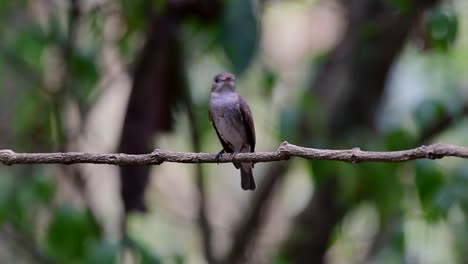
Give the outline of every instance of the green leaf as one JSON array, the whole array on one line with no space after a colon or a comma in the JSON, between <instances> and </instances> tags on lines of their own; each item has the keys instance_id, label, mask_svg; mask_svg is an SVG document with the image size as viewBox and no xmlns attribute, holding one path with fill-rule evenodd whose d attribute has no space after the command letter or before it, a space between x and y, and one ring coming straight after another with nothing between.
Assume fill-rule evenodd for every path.
<instances>
[{"instance_id":1,"label":"green leaf","mask_svg":"<svg viewBox=\"0 0 468 264\"><path fill-rule=\"evenodd\" d=\"M47 245L50 254L63 263L83 259L87 253L88 246L98 240L98 229L88 212L66 205L58 208L55 213L47 231Z\"/></svg>"},{"instance_id":2,"label":"green leaf","mask_svg":"<svg viewBox=\"0 0 468 264\"><path fill-rule=\"evenodd\" d=\"M449 11L443 10L439 7L433 9L428 13L425 25L428 37L432 47L440 51L447 51L453 44L456 38L458 30L458 19L456 15Z\"/></svg>"},{"instance_id":3,"label":"green leaf","mask_svg":"<svg viewBox=\"0 0 468 264\"><path fill-rule=\"evenodd\" d=\"M453 195L458 201L462 209L468 214L468 165L465 164L458 168L454 176L453 181L451 185L451 192Z\"/></svg>"},{"instance_id":4,"label":"green leaf","mask_svg":"<svg viewBox=\"0 0 468 264\"><path fill-rule=\"evenodd\" d=\"M383 30L382 26L376 23L372 22L366 22L361 25L359 29L359 33L358 36L364 40L369 40L376 37L377 36L381 35L384 30Z\"/></svg>"},{"instance_id":5,"label":"green leaf","mask_svg":"<svg viewBox=\"0 0 468 264\"><path fill-rule=\"evenodd\" d=\"M431 127L432 125L436 123L447 115L447 111L446 106L441 102L436 100L427 100L422 102L416 109L413 115L414 118L419 131L424 131Z\"/></svg>"},{"instance_id":6,"label":"green leaf","mask_svg":"<svg viewBox=\"0 0 468 264\"><path fill-rule=\"evenodd\" d=\"M399 12L404 13L408 13L411 9L413 6L413 5L412 1L408 0L387 0L386 2L391 6L397 9Z\"/></svg>"},{"instance_id":7,"label":"green leaf","mask_svg":"<svg viewBox=\"0 0 468 264\"><path fill-rule=\"evenodd\" d=\"M234 73L241 74L247 69L256 52L259 35L257 21L252 0L227 0L225 3L225 9L221 20L220 29L220 38L221 44L226 54L232 65Z\"/></svg>"},{"instance_id":8,"label":"green leaf","mask_svg":"<svg viewBox=\"0 0 468 264\"><path fill-rule=\"evenodd\" d=\"M439 210L438 206L434 206L435 199L443 185L444 181L444 177L442 171L435 165L433 161L425 160L419 160L415 162L415 167L416 171L415 176L415 181L418 192L419 198L427 220L436 220L443 216L443 211Z\"/></svg>"},{"instance_id":9,"label":"green leaf","mask_svg":"<svg viewBox=\"0 0 468 264\"><path fill-rule=\"evenodd\" d=\"M391 238L390 245L392 249L399 253L401 253L397 255L401 256L405 250L405 234L403 224L400 220L396 224L395 230L394 230ZM403 261L399 262L402 263Z\"/></svg>"},{"instance_id":10,"label":"green leaf","mask_svg":"<svg viewBox=\"0 0 468 264\"><path fill-rule=\"evenodd\" d=\"M465 212L468 213L468 195L466 191L468 188L468 165L462 165L461 167L457 168L453 175L442 187L435 197L432 206L436 212L440 215L445 217L452 206L457 202Z\"/></svg>"},{"instance_id":11,"label":"green leaf","mask_svg":"<svg viewBox=\"0 0 468 264\"><path fill-rule=\"evenodd\" d=\"M310 176L314 183L316 185L320 184L332 175L336 175L337 171L337 167L340 163L335 161L319 160L306 160L307 167L309 171Z\"/></svg>"},{"instance_id":12,"label":"green leaf","mask_svg":"<svg viewBox=\"0 0 468 264\"><path fill-rule=\"evenodd\" d=\"M121 0L120 2L122 7L123 15L126 19L128 32L133 32L138 30L142 28L144 24L146 16L143 15L145 11L145 3L148 1L138 0L129 1L125 0Z\"/></svg>"},{"instance_id":13,"label":"green leaf","mask_svg":"<svg viewBox=\"0 0 468 264\"><path fill-rule=\"evenodd\" d=\"M137 241L127 237L125 241L126 244L139 256L140 260L140 264L161 264L162 260L157 255L153 254L146 248Z\"/></svg>"},{"instance_id":14,"label":"green leaf","mask_svg":"<svg viewBox=\"0 0 468 264\"><path fill-rule=\"evenodd\" d=\"M209 119L208 105L208 101L203 101L205 102L200 102L198 103L194 102L193 106L195 110L195 119L197 123L198 128L200 132L200 135L205 136L212 136L208 139L211 140L213 136L216 138L216 135L211 123Z\"/></svg>"},{"instance_id":15,"label":"green leaf","mask_svg":"<svg viewBox=\"0 0 468 264\"><path fill-rule=\"evenodd\" d=\"M32 220L37 211L37 207L40 202L45 202L44 195L47 192L49 202L52 195L52 192L45 191L52 185L51 179L44 176L39 166L34 166L16 172L11 174L0 175L0 222L7 220L11 221L17 229L28 232L31 231L31 226Z\"/></svg>"},{"instance_id":16,"label":"green leaf","mask_svg":"<svg viewBox=\"0 0 468 264\"><path fill-rule=\"evenodd\" d=\"M391 131L385 134L385 138L384 140L386 149L391 151L394 150L400 150L410 148L412 147L415 141L415 137L408 131L401 128L396 129L392 130Z\"/></svg>"},{"instance_id":17,"label":"green leaf","mask_svg":"<svg viewBox=\"0 0 468 264\"><path fill-rule=\"evenodd\" d=\"M35 197L40 201L47 203L51 202L52 199L55 193L55 185L52 177L50 177L47 175L41 174L43 175L38 175L33 178L32 182L32 186L34 194Z\"/></svg>"},{"instance_id":18,"label":"green leaf","mask_svg":"<svg viewBox=\"0 0 468 264\"><path fill-rule=\"evenodd\" d=\"M186 258L182 255L178 254L173 257L173 262L176 264L182 264L187 263Z\"/></svg>"},{"instance_id":19,"label":"green leaf","mask_svg":"<svg viewBox=\"0 0 468 264\"><path fill-rule=\"evenodd\" d=\"M92 52L86 53L82 51L77 52L73 53L70 63L70 68L72 75L73 79L75 80L77 85L73 87L76 92L79 101L82 105L86 105L90 103L92 98L92 94L96 85L99 76L96 59L98 57Z\"/></svg>"},{"instance_id":20,"label":"green leaf","mask_svg":"<svg viewBox=\"0 0 468 264\"><path fill-rule=\"evenodd\" d=\"M22 179L25 181L17 182L12 187L15 193L11 193L10 202L8 210L8 217L12 223L14 223L15 227L19 229L27 232L32 231L31 228L32 218L35 212L36 203L37 201L31 181Z\"/></svg>"},{"instance_id":21,"label":"green leaf","mask_svg":"<svg viewBox=\"0 0 468 264\"><path fill-rule=\"evenodd\" d=\"M280 254L273 257L273 259L272 264L287 264L291 263L286 256L283 255L285 254Z\"/></svg>"},{"instance_id":22,"label":"green leaf","mask_svg":"<svg viewBox=\"0 0 468 264\"><path fill-rule=\"evenodd\" d=\"M17 34L13 44L14 52L27 64L35 70L39 71L43 68L41 62L43 53L47 44L45 34L37 27L32 27L25 32Z\"/></svg>"},{"instance_id":23,"label":"green leaf","mask_svg":"<svg viewBox=\"0 0 468 264\"><path fill-rule=\"evenodd\" d=\"M402 188L400 180L397 173L400 165L392 163L364 163L358 165L359 171L357 174L360 185L360 189L361 199L365 199L374 201L382 217L386 217L395 214L400 208L400 200L402 196Z\"/></svg>"},{"instance_id":24,"label":"green leaf","mask_svg":"<svg viewBox=\"0 0 468 264\"><path fill-rule=\"evenodd\" d=\"M276 75L273 71L269 70L265 70L263 75L262 81L263 85L262 86L267 95L271 95L273 91L274 85L275 85L277 81L277 77Z\"/></svg>"},{"instance_id":25,"label":"green leaf","mask_svg":"<svg viewBox=\"0 0 468 264\"><path fill-rule=\"evenodd\" d=\"M153 9L156 14L160 14L166 11L167 7L167 1L163 0L152 0L152 3Z\"/></svg>"},{"instance_id":26,"label":"green leaf","mask_svg":"<svg viewBox=\"0 0 468 264\"><path fill-rule=\"evenodd\" d=\"M334 161L334 172L330 172L327 174L325 176L337 176L337 186L338 190L336 195L340 202L342 204L346 206L352 206L356 203L359 193L362 174L362 168L361 164L355 164L339 162ZM324 176L323 175L318 177L316 175L315 179L323 180Z\"/></svg>"},{"instance_id":27,"label":"green leaf","mask_svg":"<svg viewBox=\"0 0 468 264\"><path fill-rule=\"evenodd\" d=\"M53 143L53 127L51 127L52 122L51 107L50 101L40 89L32 89L27 91L22 97L18 98L18 102L15 107L14 130L15 139L17 142L17 146L24 151L28 151L31 146L37 146L41 144L52 145ZM34 130L34 134L30 132Z\"/></svg>"},{"instance_id":28,"label":"green leaf","mask_svg":"<svg viewBox=\"0 0 468 264\"><path fill-rule=\"evenodd\" d=\"M300 113L297 108L298 107L292 106L287 108L280 113L279 128L279 135L281 140L286 140L292 142L298 142L299 139L298 128L299 123L300 119Z\"/></svg>"},{"instance_id":29,"label":"green leaf","mask_svg":"<svg viewBox=\"0 0 468 264\"><path fill-rule=\"evenodd\" d=\"M0 1L0 15L2 15L2 17L6 16L12 7L18 4L16 0L15 2L9 1Z\"/></svg>"},{"instance_id":30,"label":"green leaf","mask_svg":"<svg viewBox=\"0 0 468 264\"><path fill-rule=\"evenodd\" d=\"M120 248L117 243L113 243L109 241L99 241L99 242L91 244L87 252L86 261L84 261L88 264L108 264L117 263L117 258Z\"/></svg>"},{"instance_id":31,"label":"green leaf","mask_svg":"<svg viewBox=\"0 0 468 264\"><path fill-rule=\"evenodd\" d=\"M11 205L11 199L13 183L13 179L12 179L11 175L5 174L0 173L0 225L7 219Z\"/></svg>"}]
</instances>

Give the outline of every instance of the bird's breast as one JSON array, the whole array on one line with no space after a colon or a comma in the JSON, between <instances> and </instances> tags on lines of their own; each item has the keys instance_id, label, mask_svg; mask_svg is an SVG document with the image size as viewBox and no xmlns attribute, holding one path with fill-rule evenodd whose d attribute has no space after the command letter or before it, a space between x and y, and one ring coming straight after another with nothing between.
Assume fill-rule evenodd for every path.
<instances>
[{"instance_id":1,"label":"bird's breast","mask_svg":"<svg viewBox=\"0 0 468 264\"><path fill-rule=\"evenodd\" d=\"M210 108L212 112L212 114L215 114L221 116L238 111L238 106L239 102L237 94L233 93L225 94L220 94L214 93L211 95L210 102Z\"/></svg>"},{"instance_id":2,"label":"bird's breast","mask_svg":"<svg viewBox=\"0 0 468 264\"><path fill-rule=\"evenodd\" d=\"M239 107L238 97L235 93L236 97L232 96L211 96L210 101L210 110L213 121L220 135L234 147L235 151L239 151L247 144L246 137L245 129Z\"/></svg>"}]
</instances>

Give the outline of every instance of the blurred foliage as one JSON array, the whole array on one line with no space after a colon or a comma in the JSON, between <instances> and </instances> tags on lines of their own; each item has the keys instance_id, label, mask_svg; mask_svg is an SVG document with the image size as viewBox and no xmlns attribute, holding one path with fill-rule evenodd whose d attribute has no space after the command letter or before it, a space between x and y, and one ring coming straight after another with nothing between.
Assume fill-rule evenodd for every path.
<instances>
[{"instance_id":1,"label":"blurred foliage","mask_svg":"<svg viewBox=\"0 0 468 264\"><path fill-rule=\"evenodd\" d=\"M407 13L408 12L412 9L413 5L413 2L410 0L387 0L388 4L395 8L399 11L403 13Z\"/></svg>"},{"instance_id":2,"label":"blurred foliage","mask_svg":"<svg viewBox=\"0 0 468 264\"><path fill-rule=\"evenodd\" d=\"M2 222L10 222L19 228L31 232L31 225L35 215L40 206L44 206L50 203L52 200L55 189L52 179L45 171L40 169L32 170L26 169L25 171L21 170L18 172L30 174L27 176L22 176L21 174L11 175L7 174L3 175L4 179L0 187L2 195L0 203L1 204L0 213Z\"/></svg>"},{"instance_id":3,"label":"blurred foliage","mask_svg":"<svg viewBox=\"0 0 468 264\"><path fill-rule=\"evenodd\" d=\"M67 262L75 260L80 261L83 259L87 251L86 247L92 245L98 238L98 231L97 227L93 222L89 214L81 210L68 206L63 206L56 209L51 222L48 227L47 234L47 243L50 254L61 262ZM71 237L74 239L63 240L64 234L67 234L67 237Z\"/></svg>"},{"instance_id":4,"label":"blurred foliage","mask_svg":"<svg viewBox=\"0 0 468 264\"><path fill-rule=\"evenodd\" d=\"M45 92L39 89L32 89L27 91L21 96L18 98L18 102L15 113L14 133L17 144L16 144L21 150L30 151L39 143L46 145L55 145L53 135L55 134L54 129L54 116L52 104L50 99ZM30 131L36 131L32 136ZM41 108L41 112L37 110Z\"/></svg>"},{"instance_id":5,"label":"blurred foliage","mask_svg":"<svg viewBox=\"0 0 468 264\"><path fill-rule=\"evenodd\" d=\"M405 129L401 128L397 128L391 130L386 133L384 137L384 141L386 149L391 150L395 150L406 149L410 148L414 146L414 142L416 142L416 138L412 133Z\"/></svg>"},{"instance_id":6,"label":"blurred foliage","mask_svg":"<svg viewBox=\"0 0 468 264\"><path fill-rule=\"evenodd\" d=\"M445 216L448 209L449 208L442 205L443 204L438 204L437 197L444 183L444 175L440 168L439 168L432 162L424 160L415 162L415 181L421 205L424 211L425 215L428 220L435 220L440 219L441 216Z\"/></svg>"},{"instance_id":7,"label":"blurred foliage","mask_svg":"<svg viewBox=\"0 0 468 264\"><path fill-rule=\"evenodd\" d=\"M31 68L31 70L37 71L41 71L42 67L42 55L44 51L47 46L47 37L41 29L36 26L32 26L31 28L28 28L26 34L17 34L15 38L6 39L13 42L11 43L3 44L5 45L4 49L13 48L12 50L8 50L4 52L10 52L16 56Z\"/></svg>"},{"instance_id":8,"label":"blurred foliage","mask_svg":"<svg viewBox=\"0 0 468 264\"><path fill-rule=\"evenodd\" d=\"M439 7L440 8L435 8L430 11L425 22L425 25L430 45L436 50L441 51L447 51L453 44L456 38L458 30L458 18L454 13Z\"/></svg>"},{"instance_id":9,"label":"blurred foliage","mask_svg":"<svg viewBox=\"0 0 468 264\"><path fill-rule=\"evenodd\" d=\"M298 142L299 124L301 111L295 107L287 108L280 113L279 130L279 138L290 142L294 144Z\"/></svg>"},{"instance_id":10,"label":"blurred foliage","mask_svg":"<svg viewBox=\"0 0 468 264\"><path fill-rule=\"evenodd\" d=\"M273 89L275 86L277 82L278 78L277 73L276 75L273 71L266 69L265 69L263 74L262 77L262 88L264 89L265 93L267 96L271 96Z\"/></svg>"},{"instance_id":11,"label":"blurred foliage","mask_svg":"<svg viewBox=\"0 0 468 264\"><path fill-rule=\"evenodd\" d=\"M426 100L419 105L414 112L414 117L416 125L419 131L426 131L435 124L439 123L443 118L447 116L447 110L445 106L442 102L435 100Z\"/></svg>"},{"instance_id":12,"label":"blurred foliage","mask_svg":"<svg viewBox=\"0 0 468 264\"><path fill-rule=\"evenodd\" d=\"M89 106L92 102L94 89L98 80L98 68L96 59L97 59L96 53L92 52L88 54L74 52L70 60L70 75L74 76L75 83L73 85L80 88L76 90L77 99L80 104Z\"/></svg>"},{"instance_id":13,"label":"blurred foliage","mask_svg":"<svg viewBox=\"0 0 468 264\"><path fill-rule=\"evenodd\" d=\"M14 107L11 127L13 138L13 145L16 151L46 151L55 149L63 144L63 111L59 108L65 96L79 104L83 114L87 112L99 94L96 86L100 80L100 55L102 47L104 24L102 16L108 12L106 4L80 14L76 22L75 36L69 36L70 30L63 22L64 9L60 9L61 5L50 2L37 4L51 5L46 9L47 16L39 20L33 12L30 1L0 1L0 34L4 37L0 49L0 72L8 74L5 82L18 81L13 89L16 98L7 107ZM52 176L53 172L42 166L33 166L9 171L5 170L0 171L0 225L12 225L17 231L35 244L38 252L42 252L55 263L117 263L118 256L123 248L129 248L141 263L160 263L159 259L151 252L137 242L125 246L102 238L100 228L89 210L68 204L57 204L54 200L56 189L55 180ZM123 33L118 41L122 57L126 60L133 61L139 47L135 42L144 32L148 15L146 1L121 1L121 10L125 25ZM46 230L44 235L38 236L38 230ZM44 217L48 214L47 221L38 216L40 212ZM2 95L6 91L3 86L0 90ZM159 5L159 9L163 10L165 6ZM22 15L23 10L29 17ZM4 64L10 71L5 71Z\"/></svg>"},{"instance_id":14,"label":"blurred foliage","mask_svg":"<svg viewBox=\"0 0 468 264\"><path fill-rule=\"evenodd\" d=\"M255 14L254 15L253 1L249 0L227 0L224 14L222 17L219 29L221 44L225 51L228 58L232 64L232 67L235 74L242 74L247 68L255 55L259 36L259 26Z\"/></svg>"},{"instance_id":15,"label":"blurred foliage","mask_svg":"<svg viewBox=\"0 0 468 264\"><path fill-rule=\"evenodd\" d=\"M462 209L465 214L468 214L468 195L466 191L468 187L468 166L465 164L456 169L453 174L440 189L437 194L434 204L436 208L440 208L443 212L447 212L451 206L456 204Z\"/></svg>"}]
</instances>

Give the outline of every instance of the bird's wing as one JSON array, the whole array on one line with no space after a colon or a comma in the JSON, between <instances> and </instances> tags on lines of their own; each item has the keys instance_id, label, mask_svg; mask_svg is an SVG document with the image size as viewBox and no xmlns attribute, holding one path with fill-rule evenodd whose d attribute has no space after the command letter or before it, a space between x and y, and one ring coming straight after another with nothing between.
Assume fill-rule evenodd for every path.
<instances>
[{"instance_id":1,"label":"bird's wing","mask_svg":"<svg viewBox=\"0 0 468 264\"><path fill-rule=\"evenodd\" d=\"M252 152L254 152L256 141L255 131L252 113L247 103L243 97L239 95L239 108L244 126L246 130L247 139L250 146L251 153Z\"/></svg>"},{"instance_id":2,"label":"bird's wing","mask_svg":"<svg viewBox=\"0 0 468 264\"><path fill-rule=\"evenodd\" d=\"M220 142L221 142L222 145L225 152L231 153L234 152L232 148L229 146L228 142L223 139L219 132L217 128L214 120L212 116L211 109L209 111L209 119L211 122L214 129L215 130Z\"/></svg>"}]
</instances>

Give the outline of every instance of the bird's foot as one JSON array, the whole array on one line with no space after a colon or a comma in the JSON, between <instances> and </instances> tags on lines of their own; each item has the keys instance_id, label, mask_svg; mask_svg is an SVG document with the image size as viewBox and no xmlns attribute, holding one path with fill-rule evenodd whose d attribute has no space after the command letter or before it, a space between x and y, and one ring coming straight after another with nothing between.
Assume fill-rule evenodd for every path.
<instances>
[{"instance_id":1,"label":"bird's foot","mask_svg":"<svg viewBox=\"0 0 468 264\"><path fill-rule=\"evenodd\" d=\"M237 151L235 151L231 153L232 158L235 158L237 154L241 153Z\"/></svg>"},{"instance_id":2,"label":"bird's foot","mask_svg":"<svg viewBox=\"0 0 468 264\"><path fill-rule=\"evenodd\" d=\"M215 159L216 163L219 164L219 160L222 156L223 153L224 155L225 151L223 148L216 156Z\"/></svg>"}]
</instances>

